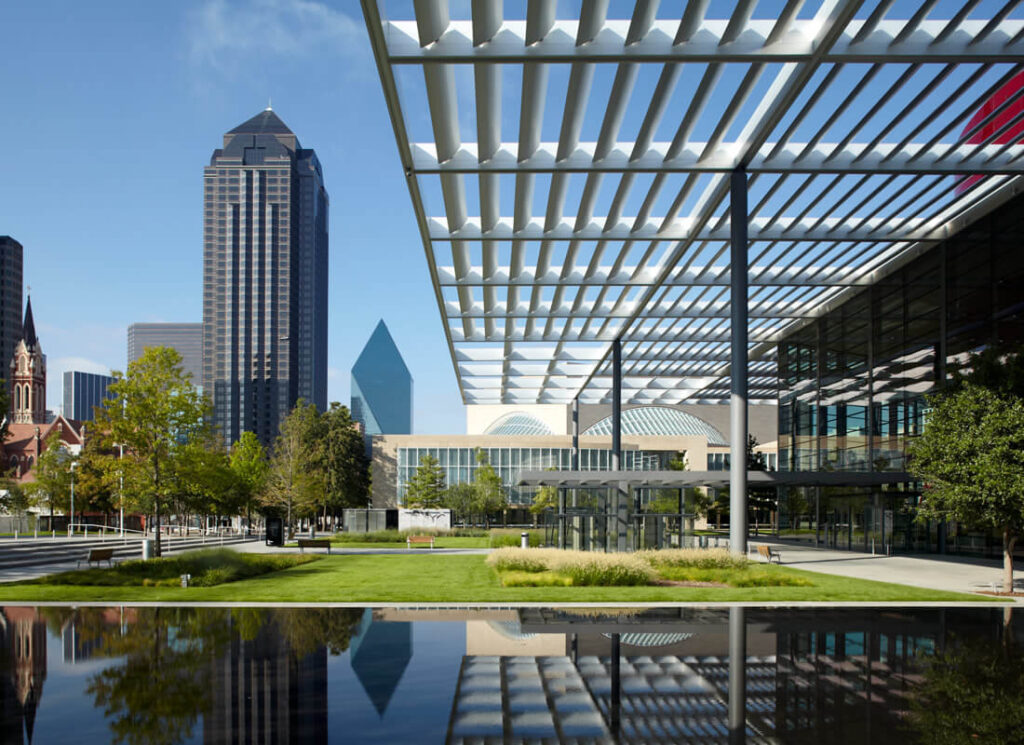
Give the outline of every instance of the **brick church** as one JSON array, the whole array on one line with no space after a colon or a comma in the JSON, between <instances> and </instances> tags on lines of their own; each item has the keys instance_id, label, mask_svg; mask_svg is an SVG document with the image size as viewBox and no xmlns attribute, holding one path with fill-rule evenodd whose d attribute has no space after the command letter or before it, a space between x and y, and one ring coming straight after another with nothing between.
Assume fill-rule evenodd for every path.
<instances>
[{"instance_id":1,"label":"brick church","mask_svg":"<svg viewBox=\"0 0 1024 745\"><path fill-rule=\"evenodd\" d=\"M7 473L22 483L34 481L33 467L53 437L58 437L73 454L79 452L84 441L84 423L67 419L60 415L47 422L46 401L46 359L35 330L30 297L26 304L21 339L16 344L8 375L9 410L7 416L7 436L0 446Z\"/></svg>"}]
</instances>

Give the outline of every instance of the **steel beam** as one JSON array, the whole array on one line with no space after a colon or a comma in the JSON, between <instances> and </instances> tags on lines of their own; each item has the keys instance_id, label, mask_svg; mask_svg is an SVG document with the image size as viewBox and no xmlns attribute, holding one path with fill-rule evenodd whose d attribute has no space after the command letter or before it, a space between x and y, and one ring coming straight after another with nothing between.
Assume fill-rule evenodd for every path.
<instances>
[{"instance_id":1,"label":"steel beam","mask_svg":"<svg viewBox=\"0 0 1024 745\"><path fill-rule=\"evenodd\" d=\"M735 555L745 556L747 551L747 471L746 454L748 430L747 411L748 386L747 229L747 175L741 167L731 174L730 206L731 258L731 374L730 418L730 550Z\"/></svg>"}]
</instances>

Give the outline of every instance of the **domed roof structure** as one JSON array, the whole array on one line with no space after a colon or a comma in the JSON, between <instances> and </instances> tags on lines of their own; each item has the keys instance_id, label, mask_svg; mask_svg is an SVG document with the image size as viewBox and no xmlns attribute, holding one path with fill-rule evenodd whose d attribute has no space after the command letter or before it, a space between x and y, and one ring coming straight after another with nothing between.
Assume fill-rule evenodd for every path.
<instances>
[{"instance_id":1,"label":"domed roof structure","mask_svg":"<svg viewBox=\"0 0 1024 745\"><path fill-rule=\"evenodd\" d=\"M627 409L621 413L621 431L623 435L650 436L706 436L709 444L725 446L728 442L722 433L706 422L681 410L665 407L653 406ZM583 436L610 436L612 431L611 416L599 421L584 431Z\"/></svg>"},{"instance_id":2,"label":"domed roof structure","mask_svg":"<svg viewBox=\"0 0 1024 745\"><path fill-rule=\"evenodd\" d=\"M488 435L521 436L526 435L553 435L551 428L545 423L533 416L524 412L511 412L500 417L489 425L483 434Z\"/></svg>"}]
</instances>

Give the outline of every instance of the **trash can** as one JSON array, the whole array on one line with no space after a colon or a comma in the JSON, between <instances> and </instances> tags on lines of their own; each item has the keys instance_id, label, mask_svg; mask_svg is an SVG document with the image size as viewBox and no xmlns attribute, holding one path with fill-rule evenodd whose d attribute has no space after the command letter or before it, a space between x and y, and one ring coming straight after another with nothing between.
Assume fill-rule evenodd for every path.
<instances>
[{"instance_id":1,"label":"trash can","mask_svg":"<svg viewBox=\"0 0 1024 745\"><path fill-rule=\"evenodd\" d=\"M266 545L280 547L284 547L284 532L283 519L279 517L266 517Z\"/></svg>"},{"instance_id":2,"label":"trash can","mask_svg":"<svg viewBox=\"0 0 1024 745\"><path fill-rule=\"evenodd\" d=\"M151 539L142 539L142 560L148 560L153 558L154 552L153 553L154 541Z\"/></svg>"},{"instance_id":3,"label":"trash can","mask_svg":"<svg viewBox=\"0 0 1024 745\"><path fill-rule=\"evenodd\" d=\"M529 532L521 532L521 548L525 549L529 547Z\"/></svg>"}]
</instances>

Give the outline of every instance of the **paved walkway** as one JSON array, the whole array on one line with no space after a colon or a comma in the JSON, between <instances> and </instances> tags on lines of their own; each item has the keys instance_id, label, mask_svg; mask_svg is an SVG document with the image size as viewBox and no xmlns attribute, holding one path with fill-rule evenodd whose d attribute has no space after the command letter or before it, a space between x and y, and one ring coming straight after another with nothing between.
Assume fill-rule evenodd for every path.
<instances>
[{"instance_id":1,"label":"paved walkway","mask_svg":"<svg viewBox=\"0 0 1024 745\"><path fill-rule=\"evenodd\" d=\"M820 548L810 546L776 542L756 538L749 541L752 557L758 560L756 545L767 545L780 552L783 565L801 569L855 578L890 582L930 589L964 592L995 589L1002 590L1003 571L1001 562L977 558L946 556L932 554L887 556ZM1015 590L1024 590L1024 563L1017 562L1014 577Z\"/></svg>"}]
</instances>

